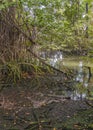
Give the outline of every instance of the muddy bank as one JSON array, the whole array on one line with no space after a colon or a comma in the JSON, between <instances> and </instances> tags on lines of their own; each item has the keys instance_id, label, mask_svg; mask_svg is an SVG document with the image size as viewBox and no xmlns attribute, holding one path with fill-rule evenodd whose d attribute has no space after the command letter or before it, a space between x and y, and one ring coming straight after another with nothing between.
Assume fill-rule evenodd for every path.
<instances>
[{"instance_id":1,"label":"muddy bank","mask_svg":"<svg viewBox=\"0 0 93 130\"><path fill-rule=\"evenodd\" d=\"M92 108L86 104L84 100L80 101L80 100L75 101L65 97L62 95L58 95L53 92L55 91L49 91L51 90L47 87L39 88L33 88L25 86L21 87L16 86L15 88L14 86L12 87L4 88L0 93L0 130L53 130L76 129L80 129L82 130L82 128L86 130L91 128L92 126L89 125L93 124L93 111L91 110ZM91 111L85 115L85 117L80 114L79 115L79 120L75 119L78 117L78 112L81 112L82 110L82 113L86 111ZM68 123L73 119L74 119L70 124ZM80 124L83 124L84 128L80 126L83 126ZM90 123L90 119L91 117L91 121Z\"/></svg>"}]
</instances>

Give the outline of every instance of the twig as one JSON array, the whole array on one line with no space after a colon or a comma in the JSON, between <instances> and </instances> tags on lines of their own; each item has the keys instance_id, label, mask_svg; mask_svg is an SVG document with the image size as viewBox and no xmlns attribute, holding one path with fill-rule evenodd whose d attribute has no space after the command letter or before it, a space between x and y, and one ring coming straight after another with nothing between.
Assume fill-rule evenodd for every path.
<instances>
[{"instance_id":1,"label":"twig","mask_svg":"<svg viewBox=\"0 0 93 130\"><path fill-rule=\"evenodd\" d=\"M93 104L86 100L85 101L85 102L88 106L93 107Z\"/></svg>"}]
</instances>

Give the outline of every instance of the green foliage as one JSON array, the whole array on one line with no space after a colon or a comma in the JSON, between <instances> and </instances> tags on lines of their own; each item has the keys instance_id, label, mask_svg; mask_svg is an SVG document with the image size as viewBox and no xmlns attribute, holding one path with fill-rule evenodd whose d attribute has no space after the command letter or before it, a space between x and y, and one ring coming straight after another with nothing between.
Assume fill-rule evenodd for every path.
<instances>
[{"instance_id":1,"label":"green foliage","mask_svg":"<svg viewBox=\"0 0 93 130\"><path fill-rule=\"evenodd\" d=\"M2 10L10 7L11 6L15 5L16 3L15 2L17 1L13 0L8 0L10 1L6 0L2 0L4 1L0 0L0 10Z\"/></svg>"},{"instance_id":2,"label":"green foliage","mask_svg":"<svg viewBox=\"0 0 93 130\"><path fill-rule=\"evenodd\" d=\"M3 65L2 68L2 74L4 77L3 81L4 79L6 83L17 83L18 79L19 81L21 77L21 70L19 65L14 61L15 62L9 62Z\"/></svg>"},{"instance_id":3,"label":"green foliage","mask_svg":"<svg viewBox=\"0 0 93 130\"><path fill-rule=\"evenodd\" d=\"M39 50L34 50L33 47L32 42L29 42L28 43L27 36L33 40L38 45L40 49L55 50L61 49L60 50L69 48L71 50L83 52L81 51L86 49L90 50L91 47L93 47L93 43L92 45L93 39L93 32L92 15L93 17L92 8L92 0L81 0L83 1L75 0L18 0L20 1L14 0L2 0L4 1L0 1L0 7L1 13L4 9L8 14L8 7L10 10L9 14L11 12L11 11L10 7L14 7L15 12L13 16L15 17L10 20L10 23L11 27L13 23L14 32L16 33L16 34L20 32L24 34L25 34L26 38L23 39L25 39L20 45L22 44L26 48L23 47L18 53L16 53L20 58L16 60L23 59L24 59L25 62L28 59L32 60L29 58L29 54L27 50L27 48L31 47L34 52L38 51ZM12 63L9 60L8 64L5 63L6 68L8 69L9 73L8 77L13 77L14 83L18 77L19 80L20 78L20 68L18 64ZM34 62L31 63L36 73L39 72L41 73L41 71L37 64L37 60L36 63ZM88 5L88 12L86 12L86 2ZM29 65L25 64L24 66L26 67ZM23 48L24 53L21 53ZM20 39L16 40L14 41L20 41ZM11 18L11 14L10 14L9 18ZM19 32L17 32L17 29L19 29ZM88 37L85 37L87 33ZM9 17L6 15L7 19ZM87 31L86 27L87 28L89 29ZM16 43L15 46L17 46Z\"/></svg>"},{"instance_id":4,"label":"green foliage","mask_svg":"<svg viewBox=\"0 0 93 130\"><path fill-rule=\"evenodd\" d=\"M89 44L85 47L90 46L92 46L91 42L92 44L93 39L89 38L88 43L85 43L86 39L85 40L86 30L85 28L88 26L88 32L90 37L92 37L92 32L93 28L91 24L90 24L92 21L92 9L91 11L92 5L92 0L81 0L83 1L75 0L70 1L68 0L34 0L20 0L18 1L14 0L11 2L9 2L6 0L3 1L0 8L2 9L11 5L12 4L17 5L16 12L20 12L20 15L23 17L24 21L21 20L23 19L20 19L20 23L23 24L23 28L25 31L26 27L24 24L24 23L29 25L28 26L31 28L36 27L36 36L34 40L42 47L40 48L48 48L50 45L50 49L54 47L62 49L62 47L64 44L68 46L71 46L72 50L76 45L77 47L76 49L84 48L82 46L82 44ZM86 3L88 3L88 12L86 15ZM16 13L16 15L18 19L18 15ZM87 20L88 17L88 22ZM32 31L31 34L32 36Z\"/></svg>"}]
</instances>

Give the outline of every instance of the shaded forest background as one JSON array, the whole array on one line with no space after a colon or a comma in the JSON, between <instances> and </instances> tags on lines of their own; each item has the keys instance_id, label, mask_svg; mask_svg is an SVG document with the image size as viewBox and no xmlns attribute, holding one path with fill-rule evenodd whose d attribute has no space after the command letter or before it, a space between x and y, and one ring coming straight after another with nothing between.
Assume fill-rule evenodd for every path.
<instances>
[{"instance_id":1,"label":"shaded forest background","mask_svg":"<svg viewBox=\"0 0 93 130\"><path fill-rule=\"evenodd\" d=\"M81 0L83 1L77 0L57 0L59 1L53 0L54 1L46 0L47 1L41 0L32 1L28 0L12 0L6 1L8 0L2 0L4 1L0 1L0 71L0 77L1 83L5 82L11 82L10 79L14 82L15 82L23 77L27 77L28 76L28 72L33 75L37 75L37 71L40 75L42 72L42 68L46 69L47 68L51 68L44 59L40 58L40 52L43 51L59 50L63 51L68 52L73 55L74 54L82 55L93 56L93 17L93 4L92 0Z\"/></svg>"}]
</instances>

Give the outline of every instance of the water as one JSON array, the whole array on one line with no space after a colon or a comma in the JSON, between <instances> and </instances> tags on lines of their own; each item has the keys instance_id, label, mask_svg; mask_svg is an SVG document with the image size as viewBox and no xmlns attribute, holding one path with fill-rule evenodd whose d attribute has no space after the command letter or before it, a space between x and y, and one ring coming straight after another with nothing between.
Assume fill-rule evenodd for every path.
<instances>
[{"instance_id":1,"label":"water","mask_svg":"<svg viewBox=\"0 0 93 130\"><path fill-rule=\"evenodd\" d=\"M61 70L62 69L65 67L71 69L73 69L76 73L76 74L72 80L75 90L71 91L73 90L67 90L65 91L65 95L69 97L74 100L82 100L86 98L89 98L89 90L90 92L91 97L93 97L93 78L90 74L90 70L92 74L93 73L92 70L92 59L87 57L71 56L65 57L61 51L55 51L53 52L42 52L41 56L46 59L49 64L54 67Z\"/></svg>"}]
</instances>

